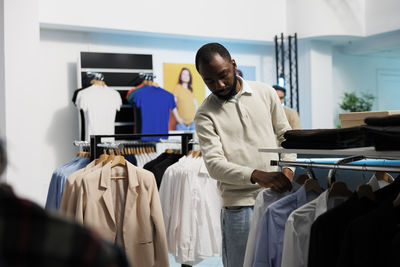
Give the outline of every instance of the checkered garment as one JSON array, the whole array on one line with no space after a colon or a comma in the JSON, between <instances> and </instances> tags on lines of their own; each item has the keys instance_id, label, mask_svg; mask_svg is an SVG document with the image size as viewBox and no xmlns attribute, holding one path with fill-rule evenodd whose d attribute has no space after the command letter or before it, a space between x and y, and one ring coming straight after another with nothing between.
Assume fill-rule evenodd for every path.
<instances>
[{"instance_id":1,"label":"checkered garment","mask_svg":"<svg viewBox=\"0 0 400 267\"><path fill-rule=\"evenodd\" d=\"M35 204L29 201L17 198L13 193L10 187L4 185L0 185L0 266L38 266L42 267L87 266L106 267L129 266L124 253L113 245L102 240L98 235L84 227L57 217L46 212L41 208Z\"/></svg>"}]
</instances>

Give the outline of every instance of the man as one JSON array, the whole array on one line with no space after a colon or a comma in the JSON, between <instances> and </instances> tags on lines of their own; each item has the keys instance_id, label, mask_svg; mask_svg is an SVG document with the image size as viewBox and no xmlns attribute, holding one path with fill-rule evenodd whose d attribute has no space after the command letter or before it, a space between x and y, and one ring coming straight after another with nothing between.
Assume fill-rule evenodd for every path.
<instances>
[{"instance_id":1,"label":"man","mask_svg":"<svg viewBox=\"0 0 400 267\"><path fill-rule=\"evenodd\" d=\"M301 128L300 123L300 119L298 114L295 110L288 108L284 106L284 111L290 125L292 129L299 129ZM273 85L273 87L276 91L281 102L281 104L283 104L286 94L286 89L282 87L277 85Z\"/></svg>"},{"instance_id":2,"label":"man","mask_svg":"<svg viewBox=\"0 0 400 267\"><path fill-rule=\"evenodd\" d=\"M278 98L272 87L258 82L249 82L235 75L237 67L226 48L217 43L210 43L201 47L196 54L196 67L202 78L212 93L202 104L195 116L195 126L205 163L210 175L218 181L218 185L223 201L223 207L221 212L222 238L223 242L222 247L223 262L225 267L243 266L246 245L256 196L264 187L269 187L279 192L283 192L291 189L291 181L293 177L293 170L284 168L282 172L277 172L278 168L270 166L270 160L279 158L273 153L261 153L257 150L262 147L277 148L276 135L281 143L286 130L291 130ZM284 160L295 160L295 155L283 155Z\"/></svg>"}]
</instances>

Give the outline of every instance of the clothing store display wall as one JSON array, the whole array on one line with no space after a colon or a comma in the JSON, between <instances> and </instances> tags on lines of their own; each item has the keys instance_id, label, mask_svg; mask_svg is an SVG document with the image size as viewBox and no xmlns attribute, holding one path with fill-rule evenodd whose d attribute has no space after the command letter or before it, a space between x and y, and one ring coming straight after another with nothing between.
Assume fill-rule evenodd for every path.
<instances>
[{"instance_id":1,"label":"clothing store display wall","mask_svg":"<svg viewBox=\"0 0 400 267\"><path fill-rule=\"evenodd\" d=\"M80 129L81 140L88 140L90 134L110 134L137 133L134 129L136 121L133 108L125 99L128 90L139 83L138 80L141 73L145 71L149 76L153 73L153 69L152 55L144 54L101 53L87 52L80 52L80 76L78 80L78 86L80 89L75 90L72 101L77 107L79 111ZM104 82L115 92L119 94L120 103L116 114L112 112L114 108L113 99L118 97L109 95L110 105L104 105L107 100L101 101L101 97L94 92L88 97L86 92L86 98L97 104L98 110L97 114L103 113L104 120L108 117L108 128L96 128L92 129L88 128L90 119L87 111L83 112L83 108L77 100L80 95L93 83L93 79ZM102 121L101 125L106 125ZM100 121L96 122L99 126ZM92 114L94 111L92 106Z\"/></svg>"}]
</instances>

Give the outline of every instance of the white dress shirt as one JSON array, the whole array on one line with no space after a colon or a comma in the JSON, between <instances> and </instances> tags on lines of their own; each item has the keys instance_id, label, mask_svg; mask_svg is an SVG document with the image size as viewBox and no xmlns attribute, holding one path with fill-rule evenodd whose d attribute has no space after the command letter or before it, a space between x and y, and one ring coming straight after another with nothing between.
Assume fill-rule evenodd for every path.
<instances>
[{"instance_id":1,"label":"white dress shirt","mask_svg":"<svg viewBox=\"0 0 400 267\"><path fill-rule=\"evenodd\" d=\"M328 199L328 190L325 190L319 197L297 209L291 213L285 225L285 230L283 246L282 263L281 267L306 267L308 262L308 256L310 233L312 224L318 217L329 209L342 203L347 199L347 197L337 196Z\"/></svg>"},{"instance_id":2,"label":"white dress shirt","mask_svg":"<svg viewBox=\"0 0 400 267\"><path fill-rule=\"evenodd\" d=\"M211 179L206 169L202 158L194 158L190 157L183 157L176 163L167 168L163 176L163 181L160 188L160 196L163 209L164 222L166 229L169 252L174 256L177 262L189 265L196 265L206 258L221 255L221 232L219 216L221 205L221 200L217 186L217 182L213 179Z\"/></svg>"}]
</instances>

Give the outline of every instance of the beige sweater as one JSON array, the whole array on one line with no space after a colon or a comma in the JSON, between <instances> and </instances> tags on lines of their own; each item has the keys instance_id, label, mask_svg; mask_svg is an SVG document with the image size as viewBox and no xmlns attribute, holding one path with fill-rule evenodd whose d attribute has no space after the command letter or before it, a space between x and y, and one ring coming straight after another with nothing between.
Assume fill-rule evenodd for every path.
<instances>
[{"instance_id":1,"label":"beige sweater","mask_svg":"<svg viewBox=\"0 0 400 267\"><path fill-rule=\"evenodd\" d=\"M263 83L246 81L241 79L242 89L235 98L225 102L212 94L207 97L197 112L195 118L195 126L205 163L211 177L218 180L218 186L222 196L224 206L243 206L254 205L256 196L262 189L259 185L251 183L250 179L252 172L256 169L266 171L279 171L278 167L270 166L270 160L278 159L278 155L273 153L262 153L257 150L262 147L277 148L276 135L280 143L284 140L283 135L286 131L291 129L287 120L285 114L275 90ZM283 155L283 160L296 160L296 154Z\"/></svg>"}]
</instances>

